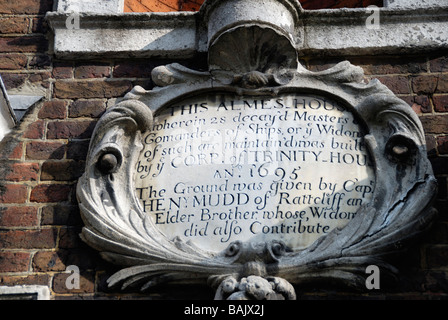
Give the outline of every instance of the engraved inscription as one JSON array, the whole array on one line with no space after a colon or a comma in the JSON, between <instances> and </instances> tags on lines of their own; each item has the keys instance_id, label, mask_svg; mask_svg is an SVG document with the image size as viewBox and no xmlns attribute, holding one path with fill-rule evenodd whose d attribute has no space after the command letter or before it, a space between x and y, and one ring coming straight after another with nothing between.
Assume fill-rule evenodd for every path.
<instances>
[{"instance_id":1,"label":"engraved inscription","mask_svg":"<svg viewBox=\"0 0 448 320\"><path fill-rule=\"evenodd\" d=\"M369 203L374 190L374 176L373 167L364 143L362 130L351 112L331 99L312 95L284 94L277 97L239 97L229 94L213 94L187 99L165 108L156 114L153 126L143 138L144 148L136 165L136 195L144 212L150 216L157 227L170 238L177 236L205 250L218 251L225 249L233 240L254 241L282 240L292 249L302 249L336 227L343 227L354 217L360 206Z\"/></svg>"}]
</instances>

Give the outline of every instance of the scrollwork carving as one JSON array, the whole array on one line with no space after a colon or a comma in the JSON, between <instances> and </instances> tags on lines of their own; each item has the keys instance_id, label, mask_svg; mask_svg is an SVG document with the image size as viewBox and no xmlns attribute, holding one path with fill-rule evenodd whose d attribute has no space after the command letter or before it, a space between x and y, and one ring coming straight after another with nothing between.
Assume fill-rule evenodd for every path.
<instances>
[{"instance_id":1,"label":"scrollwork carving","mask_svg":"<svg viewBox=\"0 0 448 320\"><path fill-rule=\"evenodd\" d=\"M351 79L353 72L347 72L347 64L342 64L327 72L328 78L323 77L322 73L295 72L292 82L277 89L302 91L313 87L332 95L336 94L348 101L368 129L365 140L375 164L376 182L374 197L369 204L360 208L354 219L341 229L335 229L304 250L296 252L292 251L280 242L264 243L252 243L234 242L220 254L206 252L179 239L171 239L161 232L141 210L133 193L133 172L140 145L141 132L150 128L151 112L147 105L132 97L113 108L102 118L94 134L86 173L79 181L78 194L81 211L86 224L82 234L83 239L93 247L101 251L102 258L127 267L111 277L108 282L112 287L120 283L123 289L135 287L145 290L165 281L193 280L207 282L217 289L217 298L257 298L260 294L265 298L285 298L284 294L278 295L279 282L288 288L286 298L294 298L291 288L284 282L299 285L318 278L336 280L348 286L364 286L365 265L376 264L393 276L398 271L381 258L385 254L396 251L429 226L436 213L430 205L437 186L426 153L421 126L418 119L405 103L393 96L384 86L377 82L367 84L346 82L341 86L341 78ZM167 87L187 88L194 90L209 88L209 82L205 80L194 84L178 82ZM152 101L157 105L160 91L151 98L151 91L139 93L142 101ZM219 86L216 82L211 89L233 89L232 85L223 83ZM270 87L254 89L272 94ZM187 69L182 69L183 75L188 74ZM250 291L255 287L259 286L259 291ZM235 284L231 291L229 281ZM389 128L388 133L382 128Z\"/></svg>"},{"instance_id":2,"label":"scrollwork carving","mask_svg":"<svg viewBox=\"0 0 448 320\"><path fill-rule=\"evenodd\" d=\"M84 241L99 251L103 258L124 267L107 280L110 286L120 285L122 289L137 288L144 291L166 281L195 281L209 284L216 289L216 299L296 299L292 283L296 286L319 279L336 280L347 286L354 287L365 286L365 266L375 264L393 276L398 271L383 258L400 248L430 226L436 212L430 205L436 190L436 183L426 152L423 129L418 118L408 106L377 80L365 83L362 69L345 61L327 70L316 72L307 71L297 61L297 53L291 39L277 29L254 23L227 30L211 44L210 56L211 68L206 72L200 72L175 64L158 67L153 72L153 79L158 87L148 91L138 86L125 96L124 100L106 112L100 120L93 134L84 175L80 178L77 189L78 202L85 225L81 236ZM323 235L303 250L292 250L280 241L258 243L235 241L219 253L202 250L192 243L163 233L142 209L135 195L134 177L137 160L142 146L142 134L151 129L153 112L163 109L178 98L199 93L228 92L245 95L274 97L282 93L309 91L340 100L362 123L366 130L364 139L374 163L375 175L375 188L371 202L360 207L355 216L348 224ZM243 47L235 40L244 35ZM258 40L249 42L250 37Z\"/></svg>"}]
</instances>

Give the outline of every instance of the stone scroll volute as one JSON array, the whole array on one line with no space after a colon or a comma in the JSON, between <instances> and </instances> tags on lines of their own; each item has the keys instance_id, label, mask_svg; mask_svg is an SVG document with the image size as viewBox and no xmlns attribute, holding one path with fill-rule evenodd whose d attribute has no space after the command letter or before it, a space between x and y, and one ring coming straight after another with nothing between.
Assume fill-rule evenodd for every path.
<instances>
[{"instance_id":1,"label":"stone scroll volute","mask_svg":"<svg viewBox=\"0 0 448 320\"><path fill-rule=\"evenodd\" d=\"M310 72L300 65L295 44L302 9L296 0L273 1L232 0L226 1L207 1L200 10L200 37L207 38L209 71L195 71L175 63L155 68L152 75L156 87L149 91L137 86L120 102L102 116L92 137L85 173L78 182L77 195L85 226L80 237L108 260L123 268L108 279L109 286L147 290L162 282L201 282L210 284L216 291L215 299L296 299L294 287L318 279L336 281L346 286L364 287L366 266L373 264L393 275L397 270L382 257L399 249L429 226L436 212L430 207L436 184L426 152L423 130L420 121L411 108L377 80L365 82L362 69L345 61L321 72Z\"/></svg>"}]
</instances>

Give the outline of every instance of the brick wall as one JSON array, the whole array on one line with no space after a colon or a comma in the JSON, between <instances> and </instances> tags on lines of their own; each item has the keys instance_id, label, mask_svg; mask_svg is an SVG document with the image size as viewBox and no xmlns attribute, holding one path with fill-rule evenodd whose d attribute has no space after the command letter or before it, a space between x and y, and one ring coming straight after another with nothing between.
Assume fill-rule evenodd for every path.
<instances>
[{"instance_id":1,"label":"brick wall","mask_svg":"<svg viewBox=\"0 0 448 320\"><path fill-rule=\"evenodd\" d=\"M204 0L124 0L124 8L125 12L159 12L182 11L198 11ZM370 5L375 5L382 8L383 0L299 0L303 8L311 10L313 9L334 8L342 8L344 7L349 8L366 7Z\"/></svg>"},{"instance_id":2,"label":"brick wall","mask_svg":"<svg viewBox=\"0 0 448 320\"><path fill-rule=\"evenodd\" d=\"M42 91L46 98L27 113L22 122L0 145L0 285L35 284L49 285L53 299L100 298L147 298L147 296L106 289L105 280L118 269L101 259L97 253L81 241L78 235L83 224L80 217L75 195L76 183L84 168L89 139L96 122L103 112L135 85L151 88L150 73L153 67L170 61L109 60L67 61L55 59L49 52L50 39L43 19L44 13L52 7L51 1L26 0L19 2L0 0L0 73L9 89ZM415 110L422 120L427 136L428 153L439 183L439 190L435 204L440 214L430 233L396 261L403 277L391 288L362 294L337 290L317 291L312 288L297 288L300 299L349 298L363 296L368 298L435 299L448 297L448 193L447 189L448 161L448 52L431 52L422 55L348 57L351 62L364 68L367 78L378 78ZM211 298L213 293L206 291L164 287L150 297L185 297L184 292L189 292L188 297ZM301 62L310 70L322 70L347 57L320 58L304 57ZM68 274L64 272L68 265L78 265L82 275L79 289L67 289L64 282ZM205 59L181 62L190 65L204 65Z\"/></svg>"}]
</instances>

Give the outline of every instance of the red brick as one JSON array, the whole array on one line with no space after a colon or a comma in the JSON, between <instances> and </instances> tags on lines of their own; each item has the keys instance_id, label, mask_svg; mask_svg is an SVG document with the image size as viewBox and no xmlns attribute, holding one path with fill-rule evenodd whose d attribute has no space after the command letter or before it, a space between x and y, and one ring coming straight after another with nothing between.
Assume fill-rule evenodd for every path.
<instances>
[{"instance_id":1,"label":"red brick","mask_svg":"<svg viewBox=\"0 0 448 320\"><path fill-rule=\"evenodd\" d=\"M33 271L37 272L60 271L66 271L66 263L69 253L70 252L64 251L59 251L55 252L49 251L39 251L34 255L32 265Z\"/></svg>"},{"instance_id":2,"label":"red brick","mask_svg":"<svg viewBox=\"0 0 448 320\"><path fill-rule=\"evenodd\" d=\"M63 100L53 100L49 101L45 101L41 109L38 114L38 117L42 119L62 119L66 118L67 114L67 102Z\"/></svg>"},{"instance_id":3,"label":"red brick","mask_svg":"<svg viewBox=\"0 0 448 320\"><path fill-rule=\"evenodd\" d=\"M0 252L0 272L25 272L29 270L30 258L31 254L26 252ZM3 280L0 284L4 285Z\"/></svg>"},{"instance_id":4,"label":"red brick","mask_svg":"<svg viewBox=\"0 0 448 320\"><path fill-rule=\"evenodd\" d=\"M23 73L2 73L2 79L7 90L21 87L25 82L28 77L28 75Z\"/></svg>"},{"instance_id":5,"label":"red brick","mask_svg":"<svg viewBox=\"0 0 448 320\"><path fill-rule=\"evenodd\" d=\"M441 57L434 58L429 60L430 66L430 71L433 72L444 72L448 71L448 57L443 56Z\"/></svg>"},{"instance_id":6,"label":"red brick","mask_svg":"<svg viewBox=\"0 0 448 320\"><path fill-rule=\"evenodd\" d=\"M90 98L105 98L120 97L127 93L131 89L132 85L130 81L122 80L80 80L76 81L57 81L54 85L54 97L65 99Z\"/></svg>"},{"instance_id":7,"label":"red brick","mask_svg":"<svg viewBox=\"0 0 448 320\"><path fill-rule=\"evenodd\" d=\"M18 182L23 181L35 181L38 179L39 165L38 163L2 163L0 169L0 177L4 177L5 180L10 181Z\"/></svg>"},{"instance_id":8,"label":"red brick","mask_svg":"<svg viewBox=\"0 0 448 320\"><path fill-rule=\"evenodd\" d=\"M38 211L37 207L21 207L15 206L13 207L6 207L0 208L0 226L5 227L26 227L37 226L38 222Z\"/></svg>"},{"instance_id":9,"label":"red brick","mask_svg":"<svg viewBox=\"0 0 448 320\"><path fill-rule=\"evenodd\" d=\"M0 18L0 34L18 34L16 33L26 34L28 31L29 26L30 22L28 18L24 17L7 17L5 18Z\"/></svg>"},{"instance_id":10,"label":"red brick","mask_svg":"<svg viewBox=\"0 0 448 320\"><path fill-rule=\"evenodd\" d=\"M436 93L448 93L448 74L441 74L440 76L439 74L437 85Z\"/></svg>"},{"instance_id":11,"label":"red brick","mask_svg":"<svg viewBox=\"0 0 448 320\"><path fill-rule=\"evenodd\" d=\"M46 33L48 30L48 25L44 17L39 17L37 18L33 18L32 21L32 32L35 33Z\"/></svg>"},{"instance_id":12,"label":"red brick","mask_svg":"<svg viewBox=\"0 0 448 320\"><path fill-rule=\"evenodd\" d=\"M423 75L417 76L412 78L412 88L415 93L420 94L427 94L431 95L435 93L448 93L448 74L442 74L438 75Z\"/></svg>"},{"instance_id":13,"label":"red brick","mask_svg":"<svg viewBox=\"0 0 448 320\"><path fill-rule=\"evenodd\" d=\"M448 112L448 95L434 95L433 98L433 102L435 111L438 112Z\"/></svg>"},{"instance_id":14,"label":"red brick","mask_svg":"<svg viewBox=\"0 0 448 320\"><path fill-rule=\"evenodd\" d=\"M159 12L182 11L198 11L204 0L141 0L137 1L125 1L124 12ZM346 0L342 1L338 0L301 0L300 3L304 9L315 9L338 8L346 7L351 8L366 7L370 5L375 5L379 7L383 6L382 0Z\"/></svg>"},{"instance_id":15,"label":"red brick","mask_svg":"<svg viewBox=\"0 0 448 320\"><path fill-rule=\"evenodd\" d=\"M124 12L162 12L179 11L179 0L167 0L163 1L145 0L139 1L126 1Z\"/></svg>"},{"instance_id":16,"label":"red brick","mask_svg":"<svg viewBox=\"0 0 448 320\"><path fill-rule=\"evenodd\" d=\"M26 159L38 160L57 159L63 159L65 152L65 145L60 142L50 142L38 141L34 141L26 144Z\"/></svg>"},{"instance_id":17,"label":"red brick","mask_svg":"<svg viewBox=\"0 0 448 320\"><path fill-rule=\"evenodd\" d=\"M0 52L22 52L26 53L33 52L45 52L48 48L48 42L43 35L33 35L31 36L4 37L0 37Z\"/></svg>"},{"instance_id":18,"label":"red brick","mask_svg":"<svg viewBox=\"0 0 448 320\"><path fill-rule=\"evenodd\" d=\"M59 248L63 248L68 249L80 247L83 243L79 235L81 233L80 232L79 228L75 228L71 227L72 228L61 228L60 233Z\"/></svg>"},{"instance_id":19,"label":"red brick","mask_svg":"<svg viewBox=\"0 0 448 320\"><path fill-rule=\"evenodd\" d=\"M426 58L418 56L416 57L406 57L404 60L403 56L383 56L385 57L377 56L355 56L353 57L327 57L311 58L306 61L301 61L302 64L307 65L310 71L322 71L331 67L344 60L348 60L353 64L361 67L366 75L371 75L375 77L380 76L384 76L392 74L404 74L415 73L413 74L427 72Z\"/></svg>"},{"instance_id":20,"label":"red brick","mask_svg":"<svg viewBox=\"0 0 448 320\"><path fill-rule=\"evenodd\" d=\"M48 285L50 280L50 276L47 274L32 274L28 275L4 275L0 276L0 285L10 286L21 285Z\"/></svg>"},{"instance_id":21,"label":"red brick","mask_svg":"<svg viewBox=\"0 0 448 320\"><path fill-rule=\"evenodd\" d=\"M448 114L442 114L438 115L425 115L420 117L420 119L423 125L425 133L430 134L445 134L448 127Z\"/></svg>"},{"instance_id":22,"label":"red brick","mask_svg":"<svg viewBox=\"0 0 448 320\"><path fill-rule=\"evenodd\" d=\"M52 228L47 229L25 230L20 230L16 229L12 230L0 231L0 247L7 249L50 249L56 247L57 239L57 230Z\"/></svg>"},{"instance_id":23,"label":"red brick","mask_svg":"<svg viewBox=\"0 0 448 320\"><path fill-rule=\"evenodd\" d=\"M55 225L74 226L82 224L82 220L79 211L79 207L76 205L68 205L58 204L56 205L49 205L42 208L41 219L41 225Z\"/></svg>"},{"instance_id":24,"label":"red brick","mask_svg":"<svg viewBox=\"0 0 448 320\"><path fill-rule=\"evenodd\" d=\"M23 153L23 143L20 143L16 145L9 154L8 157L10 159L20 159L22 157Z\"/></svg>"},{"instance_id":25,"label":"red brick","mask_svg":"<svg viewBox=\"0 0 448 320\"><path fill-rule=\"evenodd\" d=\"M83 79L109 77L110 75L110 66L106 65L95 65L89 64L91 65L86 65L76 66L74 74L75 78Z\"/></svg>"},{"instance_id":26,"label":"red brick","mask_svg":"<svg viewBox=\"0 0 448 320\"><path fill-rule=\"evenodd\" d=\"M374 57L367 57L363 56L359 57L348 58L352 64L362 67L366 75L376 75L399 74L418 73L427 72L426 59L422 57L407 57L404 60L402 56L392 57L388 56L384 57L372 56Z\"/></svg>"},{"instance_id":27,"label":"red brick","mask_svg":"<svg viewBox=\"0 0 448 320\"><path fill-rule=\"evenodd\" d=\"M22 156L23 152L23 143L19 143L16 145L14 145L14 142L9 142L11 143L6 144L0 155L0 159L20 160Z\"/></svg>"},{"instance_id":28,"label":"red brick","mask_svg":"<svg viewBox=\"0 0 448 320\"><path fill-rule=\"evenodd\" d=\"M411 97L408 99L406 99L402 97L400 97L410 104L414 111L418 114L427 113L431 113L432 111L430 100L428 96L420 95L422 96L417 96Z\"/></svg>"},{"instance_id":29,"label":"red brick","mask_svg":"<svg viewBox=\"0 0 448 320\"><path fill-rule=\"evenodd\" d=\"M181 0L179 0L179 1L179 10L182 11L199 11L202 1Z\"/></svg>"},{"instance_id":30,"label":"red brick","mask_svg":"<svg viewBox=\"0 0 448 320\"><path fill-rule=\"evenodd\" d=\"M78 179L82 175L84 171L85 163L71 160L65 161L48 161L43 163L41 173L41 181L69 181Z\"/></svg>"},{"instance_id":31,"label":"red brick","mask_svg":"<svg viewBox=\"0 0 448 320\"><path fill-rule=\"evenodd\" d=\"M48 123L47 128L47 139L64 139L75 138L79 139L90 138L91 135L96 125L96 121L85 120L81 121L56 121Z\"/></svg>"},{"instance_id":32,"label":"red brick","mask_svg":"<svg viewBox=\"0 0 448 320\"><path fill-rule=\"evenodd\" d=\"M27 61L27 57L23 54L0 54L0 69L9 70L14 70L23 69L26 67Z\"/></svg>"},{"instance_id":33,"label":"red brick","mask_svg":"<svg viewBox=\"0 0 448 320\"><path fill-rule=\"evenodd\" d=\"M124 12L159 12L182 11L198 11L204 0L141 0L137 1L125 1L124 6ZM322 9L345 8L343 7L352 8L359 8L366 7L370 5L376 5L378 8L383 6L383 0L343 0L345 1L337 0L300 0L301 6L305 9Z\"/></svg>"},{"instance_id":34,"label":"red brick","mask_svg":"<svg viewBox=\"0 0 448 320\"><path fill-rule=\"evenodd\" d=\"M429 94L431 95L436 91L438 82L438 76L430 75L419 75L421 76L416 76L411 79L411 83L413 92L419 94Z\"/></svg>"},{"instance_id":35,"label":"red brick","mask_svg":"<svg viewBox=\"0 0 448 320\"><path fill-rule=\"evenodd\" d=\"M448 136L446 135L442 136L437 137L437 149L439 153L440 154L448 154Z\"/></svg>"},{"instance_id":36,"label":"red brick","mask_svg":"<svg viewBox=\"0 0 448 320\"><path fill-rule=\"evenodd\" d=\"M65 257L65 253L67 253L67 257L63 260L66 265L74 265L78 266L80 270L97 269L101 266L104 262L99 255L90 251L85 249L85 243L81 248L75 248L71 247L70 249L60 249L61 247L59 245L59 250L56 252L63 258ZM79 229L76 235L77 241L81 242L79 235ZM62 233L63 229L61 229L61 237ZM59 242L61 243L62 238Z\"/></svg>"},{"instance_id":37,"label":"red brick","mask_svg":"<svg viewBox=\"0 0 448 320\"><path fill-rule=\"evenodd\" d=\"M42 139L44 136L44 122L40 120L38 120L33 123L29 124L26 128L23 135L23 138L30 139Z\"/></svg>"},{"instance_id":38,"label":"red brick","mask_svg":"<svg viewBox=\"0 0 448 320\"><path fill-rule=\"evenodd\" d=\"M377 77L377 79L389 88L393 93L398 94L409 94L410 90L407 77L403 76L380 76L382 77Z\"/></svg>"},{"instance_id":39,"label":"red brick","mask_svg":"<svg viewBox=\"0 0 448 320\"><path fill-rule=\"evenodd\" d=\"M85 160L87 156L89 148L90 142L91 141L86 140L84 141L70 141L67 146L67 156L66 154L67 159L80 160Z\"/></svg>"},{"instance_id":40,"label":"red brick","mask_svg":"<svg viewBox=\"0 0 448 320\"><path fill-rule=\"evenodd\" d=\"M325 70L330 68L334 66L338 63L347 59L343 59L338 57L327 57L325 58L317 58L315 59L311 58L310 60L306 61L301 61L302 64L307 66L307 68L311 71L316 72Z\"/></svg>"},{"instance_id":41,"label":"red brick","mask_svg":"<svg viewBox=\"0 0 448 320\"><path fill-rule=\"evenodd\" d=\"M153 66L146 62L121 62L114 67L113 76L117 78L150 78Z\"/></svg>"},{"instance_id":42,"label":"red brick","mask_svg":"<svg viewBox=\"0 0 448 320\"><path fill-rule=\"evenodd\" d=\"M58 79L69 79L73 77L73 64L70 62L59 62L59 61L53 63L53 69L52 74L53 78Z\"/></svg>"},{"instance_id":43,"label":"red brick","mask_svg":"<svg viewBox=\"0 0 448 320\"><path fill-rule=\"evenodd\" d=\"M42 184L33 188L31 192L30 201L32 202L45 203L49 203L67 201L72 190L72 187L68 185L52 184Z\"/></svg>"},{"instance_id":44,"label":"red brick","mask_svg":"<svg viewBox=\"0 0 448 320\"><path fill-rule=\"evenodd\" d=\"M30 73L29 76L28 81L33 84L35 85L39 85L43 87L48 89L50 85L49 78L50 80L51 74L49 71L46 71L42 72Z\"/></svg>"},{"instance_id":45,"label":"red brick","mask_svg":"<svg viewBox=\"0 0 448 320\"><path fill-rule=\"evenodd\" d=\"M103 100L75 100L69 107L69 117L73 118L80 117L85 117L98 118L103 114L106 109L105 104Z\"/></svg>"},{"instance_id":46,"label":"red brick","mask_svg":"<svg viewBox=\"0 0 448 320\"><path fill-rule=\"evenodd\" d=\"M13 14L44 14L48 11L51 11L53 6L53 0L19 0L21 1L13 0L2 0L0 3L0 13Z\"/></svg>"},{"instance_id":47,"label":"red brick","mask_svg":"<svg viewBox=\"0 0 448 320\"><path fill-rule=\"evenodd\" d=\"M51 57L47 55L35 55L30 58L29 63L28 65L29 69L37 69L41 70L43 69L50 68L51 66ZM53 77L53 72L52 75Z\"/></svg>"},{"instance_id":48,"label":"red brick","mask_svg":"<svg viewBox=\"0 0 448 320\"><path fill-rule=\"evenodd\" d=\"M27 186L23 185L11 184L4 184L0 183L0 203L25 203L27 199Z\"/></svg>"}]
</instances>

